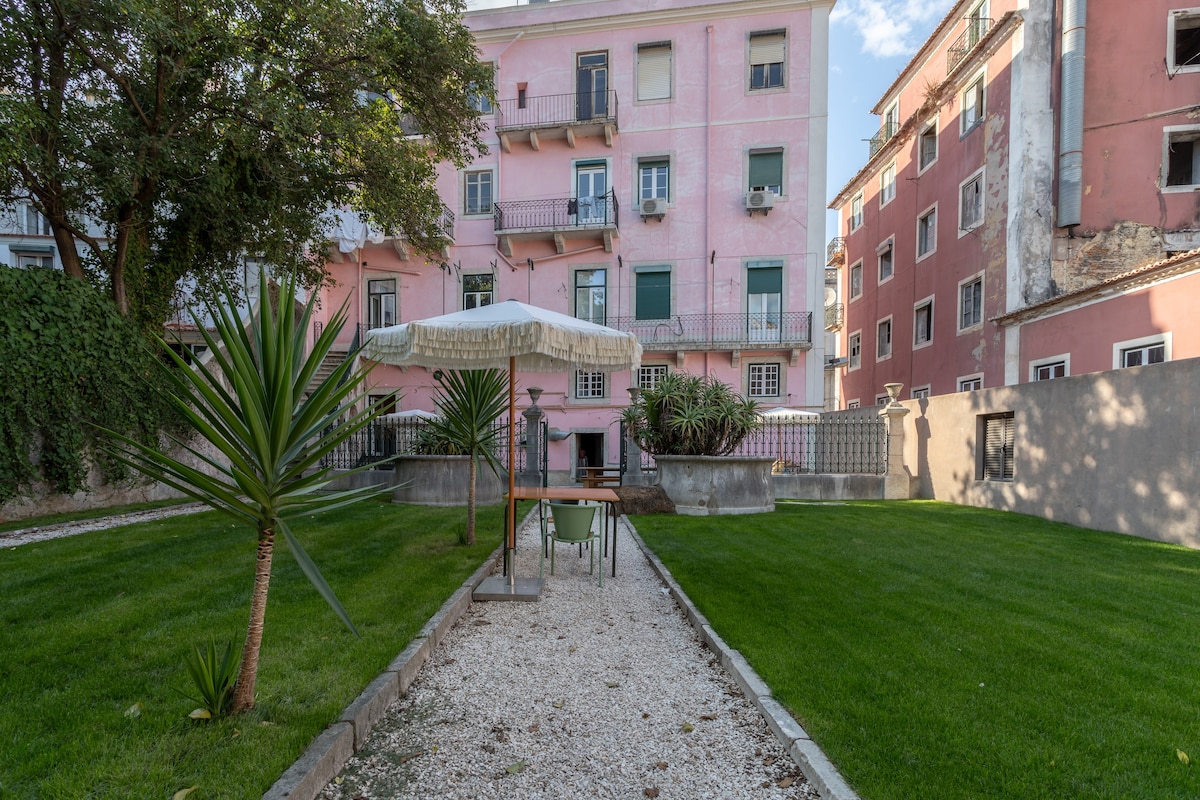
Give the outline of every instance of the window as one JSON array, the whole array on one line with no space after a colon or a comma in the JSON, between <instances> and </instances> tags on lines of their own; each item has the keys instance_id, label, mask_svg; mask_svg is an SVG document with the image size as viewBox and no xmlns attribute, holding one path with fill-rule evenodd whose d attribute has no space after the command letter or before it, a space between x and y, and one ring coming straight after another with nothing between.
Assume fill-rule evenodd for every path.
<instances>
[{"instance_id":1,"label":"window","mask_svg":"<svg viewBox=\"0 0 1200 800\"><path fill-rule=\"evenodd\" d=\"M643 390L647 390L656 388L659 381L667 375L668 369L668 365L650 365L648 366L640 366L638 372L638 386Z\"/></svg>"},{"instance_id":2,"label":"window","mask_svg":"<svg viewBox=\"0 0 1200 800\"><path fill-rule=\"evenodd\" d=\"M852 300L862 295L863 291L863 266L861 260L851 267L849 273L849 295Z\"/></svg>"},{"instance_id":3,"label":"window","mask_svg":"<svg viewBox=\"0 0 1200 800\"><path fill-rule=\"evenodd\" d=\"M14 249L13 254L15 262L15 266L23 268L38 267L52 268L54 265L54 257L53 252L33 251Z\"/></svg>"},{"instance_id":4,"label":"window","mask_svg":"<svg viewBox=\"0 0 1200 800\"><path fill-rule=\"evenodd\" d=\"M608 117L608 113L607 51L591 53L581 53L577 55L576 98L576 120L581 121Z\"/></svg>"},{"instance_id":5,"label":"window","mask_svg":"<svg viewBox=\"0 0 1200 800\"><path fill-rule=\"evenodd\" d=\"M396 324L396 279L387 279L385 280L368 280L369 310L369 328L372 329L390 326Z\"/></svg>"},{"instance_id":6,"label":"window","mask_svg":"<svg viewBox=\"0 0 1200 800\"><path fill-rule=\"evenodd\" d=\"M856 409L860 408L860 402L858 399L854 399L847 402L847 409Z\"/></svg>"},{"instance_id":7,"label":"window","mask_svg":"<svg viewBox=\"0 0 1200 800\"><path fill-rule=\"evenodd\" d=\"M669 197L669 160L656 158L638 161L639 199L661 198L665 199Z\"/></svg>"},{"instance_id":8,"label":"window","mask_svg":"<svg viewBox=\"0 0 1200 800\"><path fill-rule=\"evenodd\" d=\"M750 363L748 369L748 396L753 398L764 397L780 397L780 365L776 363Z\"/></svg>"},{"instance_id":9,"label":"window","mask_svg":"<svg viewBox=\"0 0 1200 800\"><path fill-rule=\"evenodd\" d=\"M1171 360L1171 352L1172 336L1170 332L1162 334L1114 343L1113 347L1114 355L1114 368L1134 367L1167 362Z\"/></svg>"},{"instance_id":10,"label":"window","mask_svg":"<svg viewBox=\"0 0 1200 800\"><path fill-rule=\"evenodd\" d=\"M900 119L898 104L898 100L891 103L886 109L883 118L882 133L885 141L889 139L898 132Z\"/></svg>"},{"instance_id":11,"label":"window","mask_svg":"<svg viewBox=\"0 0 1200 800\"><path fill-rule=\"evenodd\" d=\"M1171 126L1164 129L1163 154L1163 187L1178 187L1189 191L1200 185L1200 127L1184 126Z\"/></svg>"},{"instance_id":12,"label":"window","mask_svg":"<svg viewBox=\"0 0 1200 800\"><path fill-rule=\"evenodd\" d=\"M767 190L779 195L783 194L783 152L780 148L771 150L751 151L749 155L748 170L748 187L751 191L758 190Z\"/></svg>"},{"instance_id":13,"label":"window","mask_svg":"<svg viewBox=\"0 0 1200 800\"><path fill-rule=\"evenodd\" d=\"M672 65L672 47L670 42L655 42L657 43L639 44L637 50L637 101L670 99L672 91L671 79Z\"/></svg>"},{"instance_id":14,"label":"window","mask_svg":"<svg viewBox=\"0 0 1200 800\"><path fill-rule=\"evenodd\" d=\"M1055 361L1031 366L1034 381L1042 381L1065 377L1067 373L1065 361Z\"/></svg>"},{"instance_id":15,"label":"window","mask_svg":"<svg viewBox=\"0 0 1200 800\"><path fill-rule=\"evenodd\" d=\"M606 269L583 269L575 271L575 317L601 325L606 325Z\"/></svg>"},{"instance_id":16,"label":"window","mask_svg":"<svg viewBox=\"0 0 1200 800\"><path fill-rule=\"evenodd\" d=\"M878 268L879 282L882 283L890 279L894 273L893 240L889 238L878 250Z\"/></svg>"},{"instance_id":17,"label":"window","mask_svg":"<svg viewBox=\"0 0 1200 800\"><path fill-rule=\"evenodd\" d=\"M919 217L917 225L917 259L919 260L935 251L937 244L937 210L936 205L926 211Z\"/></svg>"},{"instance_id":18,"label":"window","mask_svg":"<svg viewBox=\"0 0 1200 800\"><path fill-rule=\"evenodd\" d=\"M988 29L989 5L988 0L984 0L973 5L965 19L966 25L967 40L966 44L968 49L972 47L980 41L986 33Z\"/></svg>"},{"instance_id":19,"label":"window","mask_svg":"<svg viewBox=\"0 0 1200 800\"><path fill-rule=\"evenodd\" d=\"M978 478L984 480L1011 481L1014 473L1013 468L1015 417L1013 411L1003 414L980 417L980 426L982 430L983 450L977 474Z\"/></svg>"},{"instance_id":20,"label":"window","mask_svg":"<svg viewBox=\"0 0 1200 800\"><path fill-rule=\"evenodd\" d=\"M635 320L665 320L671 317L671 274L669 266L645 266L634 268L635 292Z\"/></svg>"},{"instance_id":21,"label":"window","mask_svg":"<svg viewBox=\"0 0 1200 800\"><path fill-rule=\"evenodd\" d=\"M575 222L579 224L603 224L613 221L613 215L610 211L608 172L607 161L588 161L575 163L576 181L576 189Z\"/></svg>"},{"instance_id":22,"label":"window","mask_svg":"<svg viewBox=\"0 0 1200 800\"><path fill-rule=\"evenodd\" d=\"M892 318L889 317L877 323L877 360L884 360L890 358L892 354Z\"/></svg>"},{"instance_id":23,"label":"window","mask_svg":"<svg viewBox=\"0 0 1200 800\"><path fill-rule=\"evenodd\" d=\"M786 52L786 35L784 31L772 31L749 34L750 90L757 90L784 87L784 68Z\"/></svg>"},{"instance_id":24,"label":"window","mask_svg":"<svg viewBox=\"0 0 1200 800\"><path fill-rule=\"evenodd\" d=\"M927 384L920 387L915 387L910 390L910 397L913 399L928 399L931 392L931 386Z\"/></svg>"},{"instance_id":25,"label":"window","mask_svg":"<svg viewBox=\"0 0 1200 800\"><path fill-rule=\"evenodd\" d=\"M896 197L896 163L893 161L884 168L880 175L880 207L884 206Z\"/></svg>"},{"instance_id":26,"label":"window","mask_svg":"<svg viewBox=\"0 0 1200 800\"><path fill-rule=\"evenodd\" d=\"M472 108L477 112L481 114L492 114L494 110L492 99L486 94L477 91L476 85L472 83L469 89L469 98ZM494 71L494 64L485 65Z\"/></svg>"},{"instance_id":27,"label":"window","mask_svg":"<svg viewBox=\"0 0 1200 800\"><path fill-rule=\"evenodd\" d=\"M914 348L925 346L931 343L933 336L933 298L928 298L917 303L914 309Z\"/></svg>"},{"instance_id":28,"label":"window","mask_svg":"<svg viewBox=\"0 0 1200 800\"><path fill-rule=\"evenodd\" d=\"M854 196L851 202L851 213L849 221L849 228L852 232L862 225L863 221L863 197L861 192Z\"/></svg>"},{"instance_id":29,"label":"window","mask_svg":"<svg viewBox=\"0 0 1200 800\"><path fill-rule=\"evenodd\" d=\"M877 395L875 398L875 406L887 406L890 402L890 396L886 394Z\"/></svg>"},{"instance_id":30,"label":"window","mask_svg":"<svg viewBox=\"0 0 1200 800\"><path fill-rule=\"evenodd\" d=\"M983 222L983 171L981 170L960 185L959 230L960 237L966 233L978 227Z\"/></svg>"},{"instance_id":31,"label":"window","mask_svg":"<svg viewBox=\"0 0 1200 800\"><path fill-rule=\"evenodd\" d=\"M781 335L782 290L783 261L772 259L746 262L746 284L747 334L750 342L779 342Z\"/></svg>"},{"instance_id":32,"label":"window","mask_svg":"<svg viewBox=\"0 0 1200 800\"><path fill-rule=\"evenodd\" d=\"M918 136L918 171L922 172L932 165L938 158L938 122L935 118L923 128Z\"/></svg>"},{"instance_id":33,"label":"window","mask_svg":"<svg viewBox=\"0 0 1200 800\"><path fill-rule=\"evenodd\" d=\"M605 377L603 372L594 372L576 371L576 399L597 399L605 397Z\"/></svg>"},{"instance_id":34,"label":"window","mask_svg":"<svg viewBox=\"0 0 1200 800\"><path fill-rule=\"evenodd\" d=\"M985 78L982 74L973 80L964 91L962 96L961 117L961 134L965 135L973 129L983 120L984 112Z\"/></svg>"},{"instance_id":35,"label":"window","mask_svg":"<svg viewBox=\"0 0 1200 800\"><path fill-rule=\"evenodd\" d=\"M982 374L960 377L957 382L959 392L980 390L982 387Z\"/></svg>"},{"instance_id":36,"label":"window","mask_svg":"<svg viewBox=\"0 0 1200 800\"><path fill-rule=\"evenodd\" d=\"M1168 49L1167 56L1169 72L1173 75L1182 72L1200 71L1200 9L1196 8L1170 10L1168 18Z\"/></svg>"},{"instance_id":37,"label":"window","mask_svg":"<svg viewBox=\"0 0 1200 800\"><path fill-rule=\"evenodd\" d=\"M848 339L848 370L855 370L859 368L861 364L861 332L851 333Z\"/></svg>"},{"instance_id":38,"label":"window","mask_svg":"<svg viewBox=\"0 0 1200 800\"><path fill-rule=\"evenodd\" d=\"M464 215L488 215L492 214L493 194L493 173L490 169L489 170L471 171L464 173Z\"/></svg>"},{"instance_id":39,"label":"window","mask_svg":"<svg viewBox=\"0 0 1200 800\"><path fill-rule=\"evenodd\" d=\"M959 299L959 330L963 331L982 324L982 276L976 276L960 284Z\"/></svg>"},{"instance_id":40,"label":"window","mask_svg":"<svg viewBox=\"0 0 1200 800\"><path fill-rule=\"evenodd\" d=\"M489 305L493 302L493 276L490 272L481 274L463 274L463 302L462 306L464 310L477 308Z\"/></svg>"},{"instance_id":41,"label":"window","mask_svg":"<svg viewBox=\"0 0 1200 800\"><path fill-rule=\"evenodd\" d=\"M52 236L53 232L49 220L45 217L31 204L26 204L22 206L21 223L21 232L26 235Z\"/></svg>"}]
</instances>

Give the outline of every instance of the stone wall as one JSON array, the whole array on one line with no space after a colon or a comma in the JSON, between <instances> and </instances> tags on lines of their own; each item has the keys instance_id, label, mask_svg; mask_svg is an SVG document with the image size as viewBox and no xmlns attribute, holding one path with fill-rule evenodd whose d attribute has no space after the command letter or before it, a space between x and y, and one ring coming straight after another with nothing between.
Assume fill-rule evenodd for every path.
<instances>
[{"instance_id":1,"label":"stone wall","mask_svg":"<svg viewBox=\"0 0 1200 800\"><path fill-rule=\"evenodd\" d=\"M1200 548L1200 380L1200 358L902 402L913 411L906 419L905 461L918 480L920 497L1024 513L1084 526ZM1014 414L1013 480L982 480L979 475L981 417L1010 412Z\"/></svg>"}]
</instances>

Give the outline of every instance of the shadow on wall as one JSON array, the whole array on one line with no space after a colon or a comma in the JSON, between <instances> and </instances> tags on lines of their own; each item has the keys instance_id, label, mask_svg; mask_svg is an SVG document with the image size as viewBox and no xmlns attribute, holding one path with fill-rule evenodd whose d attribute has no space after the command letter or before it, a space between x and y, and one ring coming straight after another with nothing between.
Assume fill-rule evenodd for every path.
<instances>
[{"instance_id":1,"label":"shadow on wall","mask_svg":"<svg viewBox=\"0 0 1200 800\"><path fill-rule=\"evenodd\" d=\"M907 417L906 462L917 467L921 497L1025 513L1083 526L1200 548L1200 454L1200 359L1191 359L904 402L914 412ZM1012 414L1011 479L984 478L984 420Z\"/></svg>"}]
</instances>

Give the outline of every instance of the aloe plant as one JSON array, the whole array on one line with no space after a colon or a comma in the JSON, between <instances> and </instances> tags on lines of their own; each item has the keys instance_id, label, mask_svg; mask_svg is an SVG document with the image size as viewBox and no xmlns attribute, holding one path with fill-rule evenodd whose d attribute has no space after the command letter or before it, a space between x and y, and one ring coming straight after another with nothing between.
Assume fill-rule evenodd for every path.
<instances>
[{"instance_id":1,"label":"aloe plant","mask_svg":"<svg viewBox=\"0 0 1200 800\"><path fill-rule=\"evenodd\" d=\"M759 426L757 403L736 393L731 387L709 376L695 376L682 372L672 372L660 378L655 387L641 392L636 401L621 412L622 421L641 449L656 455L700 455L717 456L731 454L746 436Z\"/></svg>"},{"instance_id":2,"label":"aloe plant","mask_svg":"<svg viewBox=\"0 0 1200 800\"><path fill-rule=\"evenodd\" d=\"M227 713L232 705L238 662L233 659L232 642L225 642L223 649L219 651L215 639L210 638L208 644L198 643L185 655L185 664L199 696L184 695L202 705L189 715L194 719L205 719L218 717Z\"/></svg>"},{"instance_id":3,"label":"aloe plant","mask_svg":"<svg viewBox=\"0 0 1200 800\"><path fill-rule=\"evenodd\" d=\"M188 454L190 464L110 431L112 456L127 465L208 505L256 532L257 546L249 619L230 714L253 708L276 534L281 532L303 572L349 630L358 636L350 617L285 521L289 517L334 510L389 490L387 486L370 486L347 491L321 492L331 481L331 469L320 467L323 458L372 421L382 409L376 404L353 410L367 372L355 369L355 350L320 383L313 380L347 318L345 305L332 317L306 354L306 339L317 297L314 292L299 315L295 310L296 283L286 278L274 293L266 276L260 274L258 301L247 325L235 315L236 296L227 286L221 301L206 304L216 332L211 333L193 316L212 354L210 361L191 367L163 344L175 367L163 366L173 390L170 399L207 447L172 438L173 445Z\"/></svg>"}]
</instances>

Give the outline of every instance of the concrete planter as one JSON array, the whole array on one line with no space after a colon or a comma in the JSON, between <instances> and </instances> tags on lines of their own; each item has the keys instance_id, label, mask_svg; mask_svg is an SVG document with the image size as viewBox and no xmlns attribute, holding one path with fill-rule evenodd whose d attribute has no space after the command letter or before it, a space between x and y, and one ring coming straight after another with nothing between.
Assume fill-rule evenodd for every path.
<instances>
[{"instance_id":1,"label":"concrete planter","mask_svg":"<svg viewBox=\"0 0 1200 800\"><path fill-rule=\"evenodd\" d=\"M397 458L394 479L397 485L393 492L393 502L435 506L467 506L470 456L436 456L410 455ZM482 461L476 468L476 502L478 506L494 505L503 502L506 480L496 476Z\"/></svg>"},{"instance_id":2,"label":"concrete planter","mask_svg":"<svg viewBox=\"0 0 1200 800\"><path fill-rule=\"evenodd\" d=\"M688 515L719 515L761 513L773 511L775 507L771 469L775 459L770 457L710 456L661 456L654 457L658 467L660 485L675 505L677 513Z\"/></svg>"}]
</instances>

